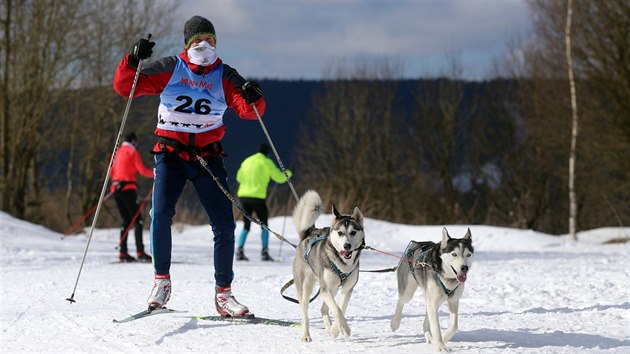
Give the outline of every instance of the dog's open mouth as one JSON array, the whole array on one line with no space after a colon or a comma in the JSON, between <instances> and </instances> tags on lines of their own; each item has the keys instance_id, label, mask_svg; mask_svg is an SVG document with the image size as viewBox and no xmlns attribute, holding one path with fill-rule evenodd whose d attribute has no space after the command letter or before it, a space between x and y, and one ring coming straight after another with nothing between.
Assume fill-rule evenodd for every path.
<instances>
[{"instance_id":1,"label":"dog's open mouth","mask_svg":"<svg viewBox=\"0 0 630 354\"><path fill-rule=\"evenodd\" d=\"M459 273L451 266L452 269L456 276L457 281L460 283L465 283L467 279L467 274L459 272Z\"/></svg>"},{"instance_id":2,"label":"dog's open mouth","mask_svg":"<svg viewBox=\"0 0 630 354\"><path fill-rule=\"evenodd\" d=\"M353 251L340 251L339 254L342 257L346 259L350 259L352 257Z\"/></svg>"}]
</instances>

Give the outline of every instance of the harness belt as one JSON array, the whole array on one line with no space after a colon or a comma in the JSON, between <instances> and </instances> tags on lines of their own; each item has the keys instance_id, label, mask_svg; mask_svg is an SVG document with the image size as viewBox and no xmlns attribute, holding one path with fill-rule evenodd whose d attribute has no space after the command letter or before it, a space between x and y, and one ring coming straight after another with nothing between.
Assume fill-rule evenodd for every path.
<instances>
[{"instance_id":1,"label":"harness belt","mask_svg":"<svg viewBox=\"0 0 630 354\"><path fill-rule=\"evenodd\" d=\"M111 183L115 186L115 190L117 191L121 191L123 187L124 187L127 185L132 184L136 185L137 183L134 181L128 181L116 180L118 181L114 181Z\"/></svg>"},{"instance_id":2,"label":"harness belt","mask_svg":"<svg viewBox=\"0 0 630 354\"><path fill-rule=\"evenodd\" d=\"M224 153L223 147L220 141L214 142L210 144L206 145L202 147L197 147L184 144L176 140L159 136L158 137L158 143L160 147L161 152L164 153L170 152L166 149L166 145L172 147L175 153L178 154L183 151L188 153L192 160L196 155L202 156L206 153L210 153L209 155L214 159L218 159L226 155Z\"/></svg>"}]
</instances>

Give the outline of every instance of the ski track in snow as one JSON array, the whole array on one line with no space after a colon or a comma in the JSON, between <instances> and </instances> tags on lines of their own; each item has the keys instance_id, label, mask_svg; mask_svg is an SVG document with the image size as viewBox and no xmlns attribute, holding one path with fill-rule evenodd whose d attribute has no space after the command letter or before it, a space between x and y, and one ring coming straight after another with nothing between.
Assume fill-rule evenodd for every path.
<instances>
[{"instance_id":1,"label":"ski track in snow","mask_svg":"<svg viewBox=\"0 0 630 354\"><path fill-rule=\"evenodd\" d=\"M173 291L169 307L188 312L158 315L123 324L112 322L143 310L152 284L151 264L113 264L116 258L117 229L95 229L72 305L65 299L71 296L87 240L85 234L65 238L40 226L14 219L0 211L1 289L1 326L0 349L2 353L252 353L436 353L434 347L425 344L421 329L424 316L424 301L420 289L404 309L400 330L392 332L389 325L397 299L397 287L394 273L362 273L346 313L352 336L333 339L326 332L319 312L321 298L316 299L309 307L313 343L300 342L302 329L267 325L251 325L195 320L194 316L215 315L213 296L212 236L209 226L174 226L173 261L171 271ZM555 237L531 231L471 225L476 254L460 305L459 330L447 345L455 353L630 353L630 281L629 244L601 245L601 234L610 238L630 235L630 228L609 228L581 234L581 241L574 243L565 236ZM259 229L252 227L245 249L250 262L235 262L234 295L258 316L297 322L301 321L299 306L281 298L279 290L291 277L293 248L271 237L271 254L282 262L261 262ZM366 219L367 245L395 254L402 254L409 240L440 240L442 227L402 225ZM361 270L389 268L397 264L397 258L366 250L361 255ZM297 242L291 221L279 216L270 220L271 230L291 229L285 233L291 242ZM447 226L452 237L462 237L467 226ZM448 310L444 304L440 309L440 322L443 329L448 326ZM317 226L326 225L330 216L321 216ZM295 287L290 287L285 294L295 298ZM134 243L129 242L130 251L135 251Z\"/></svg>"}]
</instances>

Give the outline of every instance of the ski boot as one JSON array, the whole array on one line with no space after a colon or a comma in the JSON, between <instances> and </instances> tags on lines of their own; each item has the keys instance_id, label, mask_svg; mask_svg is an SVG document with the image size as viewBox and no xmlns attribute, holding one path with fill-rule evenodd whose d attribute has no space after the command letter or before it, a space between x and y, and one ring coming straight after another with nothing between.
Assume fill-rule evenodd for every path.
<instances>
[{"instance_id":1,"label":"ski boot","mask_svg":"<svg viewBox=\"0 0 630 354\"><path fill-rule=\"evenodd\" d=\"M170 299L171 291L171 284L170 275L163 275L155 274L154 284L151 292L147 301L149 309L156 309L163 308Z\"/></svg>"},{"instance_id":2,"label":"ski boot","mask_svg":"<svg viewBox=\"0 0 630 354\"><path fill-rule=\"evenodd\" d=\"M145 262L150 263L152 262L152 257L144 252L138 252L137 255L137 260L141 262Z\"/></svg>"},{"instance_id":3,"label":"ski boot","mask_svg":"<svg viewBox=\"0 0 630 354\"><path fill-rule=\"evenodd\" d=\"M267 248L266 248L261 251L261 260L264 261L274 261L274 259L270 256Z\"/></svg>"},{"instance_id":4,"label":"ski boot","mask_svg":"<svg viewBox=\"0 0 630 354\"><path fill-rule=\"evenodd\" d=\"M119 254L119 261L125 263L135 262L137 260L131 256L127 253L126 252L122 252L120 253Z\"/></svg>"},{"instance_id":5,"label":"ski boot","mask_svg":"<svg viewBox=\"0 0 630 354\"><path fill-rule=\"evenodd\" d=\"M244 254L243 248L238 248L237 251L236 256L236 260L241 261L249 261L249 260Z\"/></svg>"},{"instance_id":6,"label":"ski boot","mask_svg":"<svg viewBox=\"0 0 630 354\"><path fill-rule=\"evenodd\" d=\"M253 314L250 313L248 308L237 301L231 292L231 287L217 287L215 297L215 306L217 311L221 316L226 317L253 317Z\"/></svg>"}]
</instances>

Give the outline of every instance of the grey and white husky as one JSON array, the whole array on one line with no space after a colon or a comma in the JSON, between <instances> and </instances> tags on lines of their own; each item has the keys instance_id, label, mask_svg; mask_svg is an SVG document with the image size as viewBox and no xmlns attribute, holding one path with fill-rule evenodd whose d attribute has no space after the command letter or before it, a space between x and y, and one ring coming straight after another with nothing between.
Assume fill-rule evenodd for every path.
<instances>
[{"instance_id":1,"label":"grey and white husky","mask_svg":"<svg viewBox=\"0 0 630 354\"><path fill-rule=\"evenodd\" d=\"M302 325L303 331L301 340L307 342L312 340L309 331L309 320L308 313L309 299L315 286L319 283L321 297L323 301L321 312L326 329L333 338L337 338L340 333L345 336L349 336L351 332L345 317L345 313L354 288L359 279L359 258L364 241L363 216L359 208L355 207L351 215L340 214L333 204L332 210L334 217L330 226L322 229L315 228L315 223L321 212L322 202L321 198L317 192L309 190L300 199L293 213L294 222L300 238L293 264L293 276L297 291L297 295L302 314ZM340 305L334 300L339 289L341 289ZM329 315L331 309L334 319L332 326Z\"/></svg>"},{"instance_id":2,"label":"grey and white husky","mask_svg":"<svg viewBox=\"0 0 630 354\"><path fill-rule=\"evenodd\" d=\"M399 297L394 315L391 321L391 328L394 332L400 327L401 315L404 305L411 300L418 286L423 289L426 309L423 330L426 343L435 345L438 351L449 351L446 344L458 329L458 312L459 300L463 293L468 272L473 262L474 253L470 228L462 239L451 238L446 228L443 228L441 243L411 241L407 247L403 258L397 268L398 292ZM450 326L442 336L438 316L438 309L446 300L450 314Z\"/></svg>"}]
</instances>

